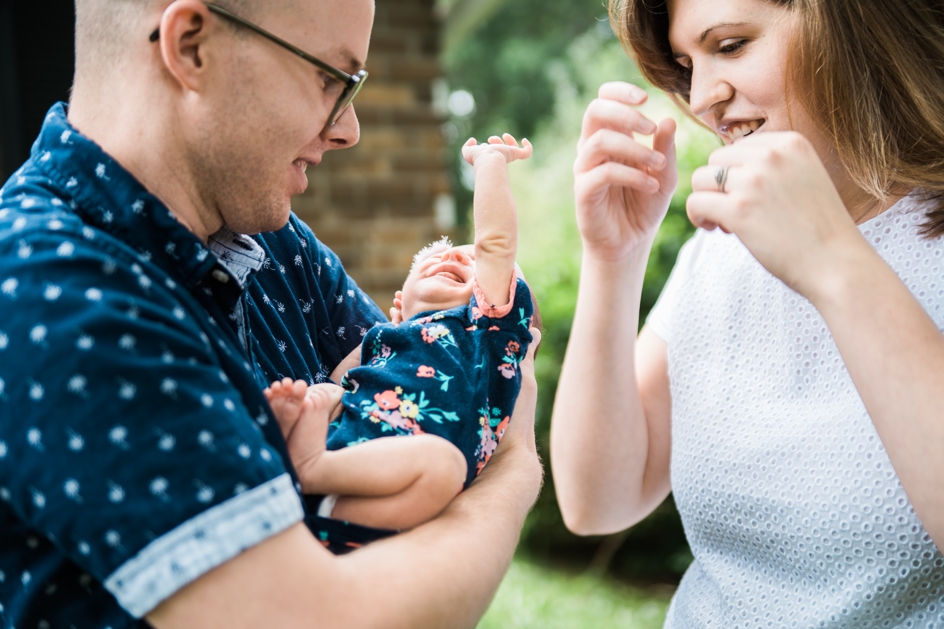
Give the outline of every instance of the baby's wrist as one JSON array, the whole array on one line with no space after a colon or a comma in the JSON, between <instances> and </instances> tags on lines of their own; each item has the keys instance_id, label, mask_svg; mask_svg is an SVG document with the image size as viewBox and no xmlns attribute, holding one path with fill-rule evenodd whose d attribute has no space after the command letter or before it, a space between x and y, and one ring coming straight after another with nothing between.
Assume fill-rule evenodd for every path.
<instances>
[{"instance_id":1,"label":"baby's wrist","mask_svg":"<svg viewBox=\"0 0 944 629\"><path fill-rule=\"evenodd\" d=\"M499 150L484 150L472 156L472 166L477 169L484 166L489 167L500 166L504 167L507 163L507 158Z\"/></svg>"}]
</instances>

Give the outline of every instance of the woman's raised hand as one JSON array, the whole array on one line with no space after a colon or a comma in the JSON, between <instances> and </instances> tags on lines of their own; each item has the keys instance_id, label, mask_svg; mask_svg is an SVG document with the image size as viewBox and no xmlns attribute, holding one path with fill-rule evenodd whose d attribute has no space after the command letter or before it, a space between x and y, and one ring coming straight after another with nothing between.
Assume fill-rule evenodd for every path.
<instances>
[{"instance_id":1,"label":"woman's raised hand","mask_svg":"<svg viewBox=\"0 0 944 629\"><path fill-rule=\"evenodd\" d=\"M865 244L819 156L806 138L795 132L768 132L750 136L713 151L708 165L697 169L692 176L693 192L686 201L689 218L697 226L709 229L719 227L726 232L735 234L765 268L799 293L810 298L816 293L819 282L828 282L826 272L837 267L836 263L848 248ZM727 169L724 177L719 177L722 167ZM723 191L719 189L719 179L723 179Z\"/></svg>"},{"instance_id":2,"label":"woman's raised hand","mask_svg":"<svg viewBox=\"0 0 944 629\"><path fill-rule=\"evenodd\" d=\"M675 123L669 118L656 125L634 108L647 100L647 94L644 90L628 83L613 82L601 85L598 98L591 102L584 117L577 158L574 165L577 218L586 253L608 260L619 260L653 237L667 210L678 180L674 141ZM654 135L653 148L649 148L633 139L633 132L645 135Z\"/></svg>"}]
</instances>

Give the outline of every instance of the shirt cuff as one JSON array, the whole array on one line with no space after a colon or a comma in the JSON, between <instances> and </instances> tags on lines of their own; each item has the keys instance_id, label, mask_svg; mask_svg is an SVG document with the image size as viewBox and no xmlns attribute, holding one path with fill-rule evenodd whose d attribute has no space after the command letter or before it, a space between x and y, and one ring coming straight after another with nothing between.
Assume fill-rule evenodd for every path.
<instances>
[{"instance_id":1,"label":"shirt cuff","mask_svg":"<svg viewBox=\"0 0 944 629\"><path fill-rule=\"evenodd\" d=\"M509 293L509 298L507 304L497 307L488 303L485 298L478 283L477 278L473 278L473 294L476 300L478 308L482 315L491 318L502 318L508 315L512 310L514 303L518 278L514 275L512 275Z\"/></svg>"},{"instance_id":2,"label":"shirt cuff","mask_svg":"<svg viewBox=\"0 0 944 629\"><path fill-rule=\"evenodd\" d=\"M192 518L149 544L105 579L104 586L127 612L136 618L141 618L161 602L192 581L251 547L281 532L304 518L303 509L290 477L287 473L244 492Z\"/></svg>"}]
</instances>

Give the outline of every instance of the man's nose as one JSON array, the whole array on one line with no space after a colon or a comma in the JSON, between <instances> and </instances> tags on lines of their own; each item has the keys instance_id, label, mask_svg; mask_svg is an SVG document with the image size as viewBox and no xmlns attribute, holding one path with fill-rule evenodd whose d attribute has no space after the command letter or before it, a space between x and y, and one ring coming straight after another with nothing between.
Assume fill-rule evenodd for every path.
<instances>
[{"instance_id":1,"label":"man's nose","mask_svg":"<svg viewBox=\"0 0 944 629\"><path fill-rule=\"evenodd\" d=\"M733 98L734 94L734 88L717 69L709 65L700 64L693 67L689 102L691 110L696 116L704 117L711 113L716 106Z\"/></svg>"},{"instance_id":2,"label":"man's nose","mask_svg":"<svg viewBox=\"0 0 944 629\"><path fill-rule=\"evenodd\" d=\"M360 134L359 122L353 104L343 112L341 116L334 125L326 127L322 133L327 145L327 150L349 148L357 144L359 140Z\"/></svg>"}]
</instances>

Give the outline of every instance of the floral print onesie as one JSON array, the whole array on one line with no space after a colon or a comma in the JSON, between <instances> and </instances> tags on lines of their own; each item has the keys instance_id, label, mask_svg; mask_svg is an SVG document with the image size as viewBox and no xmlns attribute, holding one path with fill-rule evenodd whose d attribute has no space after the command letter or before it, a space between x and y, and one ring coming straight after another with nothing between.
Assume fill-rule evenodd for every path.
<instances>
[{"instance_id":1,"label":"floral print onesie","mask_svg":"<svg viewBox=\"0 0 944 629\"><path fill-rule=\"evenodd\" d=\"M533 314L531 294L524 280L516 279L512 285L510 303L500 308L478 305L486 303L476 284L469 304L443 311L422 313L399 325L387 324L375 326L365 336L362 348L361 366L350 370L342 381L344 410L329 428L327 446L329 450L336 450L381 437L404 436L427 433L445 437L464 453L468 466L465 488L479 474L494 452L508 425L521 385L520 365L532 339L529 330Z\"/></svg>"}]
</instances>

